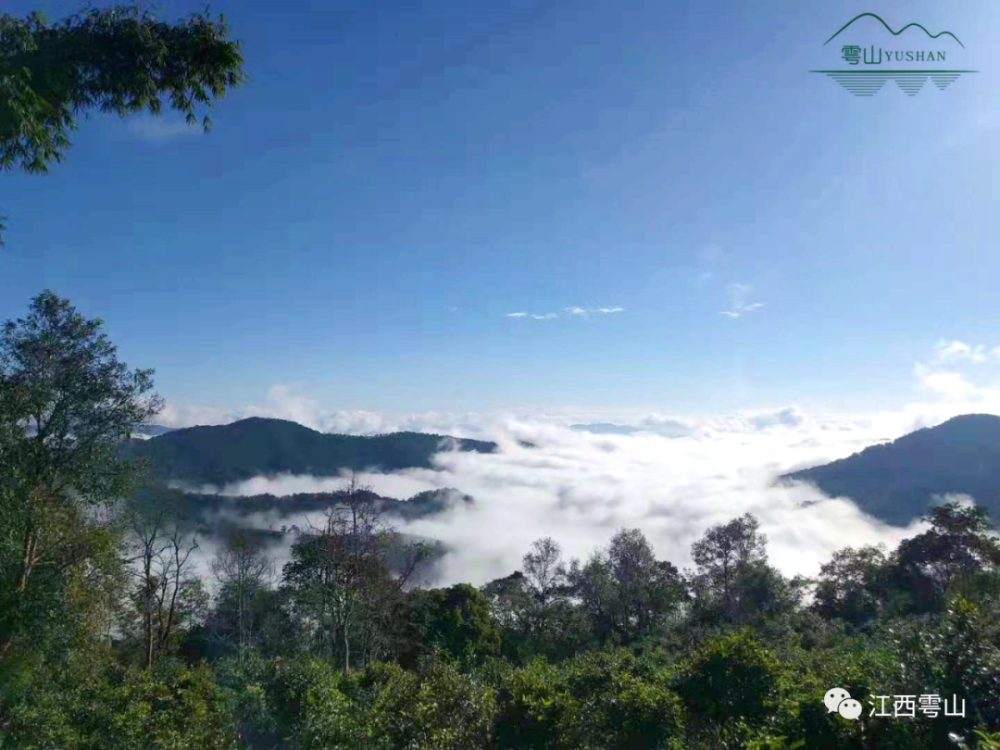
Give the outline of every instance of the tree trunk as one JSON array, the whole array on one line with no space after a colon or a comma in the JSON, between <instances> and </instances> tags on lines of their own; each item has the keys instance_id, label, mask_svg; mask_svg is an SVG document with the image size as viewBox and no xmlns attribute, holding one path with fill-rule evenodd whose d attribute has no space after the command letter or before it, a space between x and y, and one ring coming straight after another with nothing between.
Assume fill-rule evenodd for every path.
<instances>
[{"instance_id":1,"label":"tree trunk","mask_svg":"<svg viewBox=\"0 0 1000 750\"><path fill-rule=\"evenodd\" d=\"M149 562L147 560L146 567L147 571L145 585L144 598L145 596L144 607L145 653L146 670L152 669L154 658L154 641L153 618L153 596L151 575Z\"/></svg>"},{"instance_id":2,"label":"tree trunk","mask_svg":"<svg viewBox=\"0 0 1000 750\"><path fill-rule=\"evenodd\" d=\"M35 557L37 549L37 534L35 530L29 527L25 535L24 550L22 565L22 570L17 587L19 592L23 594L26 589L28 580L32 571L35 561Z\"/></svg>"},{"instance_id":3,"label":"tree trunk","mask_svg":"<svg viewBox=\"0 0 1000 750\"><path fill-rule=\"evenodd\" d=\"M344 674L347 675L350 670L350 644L347 625L345 622L343 628L344 663Z\"/></svg>"},{"instance_id":4,"label":"tree trunk","mask_svg":"<svg viewBox=\"0 0 1000 750\"><path fill-rule=\"evenodd\" d=\"M154 644L150 595L147 593L145 620L146 654L145 661L147 670L151 669L153 664Z\"/></svg>"},{"instance_id":5,"label":"tree trunk","mask_svg":"<svg viewBox=\"0 0 1000 750\"><path fill-rule=\"evenodd\" d=\"M19 598L23 597L27 587L28 581L36 561L38 537L36 530L31 525L25 534L21 571L16 588ZM12 645L14 639L12 635L0 641L0 658L5 657Z\"/></svg>"}]
</instances>

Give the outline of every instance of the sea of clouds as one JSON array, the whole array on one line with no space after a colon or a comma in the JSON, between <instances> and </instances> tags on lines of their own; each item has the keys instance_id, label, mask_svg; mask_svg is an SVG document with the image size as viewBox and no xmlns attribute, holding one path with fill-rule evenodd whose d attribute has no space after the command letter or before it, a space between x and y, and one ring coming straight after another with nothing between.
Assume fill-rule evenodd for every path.
<instances>
[{"instance_id":1,"label":"sea of clouds","mask_svg":"<svg viewBox=\"0 0 1000 750\"><path fill-rule=\"evenodd\" d=\"M444 450L435 457L433 468L386 473L364 472L360 479L381 495L404 498L426 489L455 488L476 498L475 506L397 526L402 531L442 540L451 550L438 569L438 585L462 581L479 584L514 571L532 541L545 535L557 539L568 556L585 557L625 526L642 528L659 555L681 567L690 566L690 547L710 526L753 512L768 536L771 562L787 574L814 575L833 552L844 547L883 543L890 547L925 528L918 521L907 528L889 526L860 511L849 498L830 498L810 485L775 483L780 474L850 455L866 447L964 413L1000 413L1000 389L974 384L973 370L1000 358L1000 352L955 342L941 342L930 359L914 368L915 385L924 398L896 412L864 415L813 415L793 406L698 419L639 412L599 412L570 409L492 414L435 413L394 417L368 412L324 411L319 404L283 387L272 389L265 407L249 407L238 416L278 416L325 431L370 434L405 429L495 440L500 447L493 455ZM265 476L211 490L230 495L332 491L343 486L343 477ZM166 411L167 422L182 413Z\"/></svg>"}]
</instances>

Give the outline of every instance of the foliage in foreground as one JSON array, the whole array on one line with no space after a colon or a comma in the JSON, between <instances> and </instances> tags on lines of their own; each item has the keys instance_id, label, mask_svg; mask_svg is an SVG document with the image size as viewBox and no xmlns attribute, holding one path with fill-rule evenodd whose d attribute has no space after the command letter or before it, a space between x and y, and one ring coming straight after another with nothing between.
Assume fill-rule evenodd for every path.
<instances>
[{"instance_id":1,"label":"foliage in foreground","mask_svg":"<svg viewBox=\"0 0 1000 750\"><path fill-rule=\"evenodd\" d=\"M185 116L189 123L197 123L197 113L245 81L238 42L229 40L226 21L199 12L178 23L165 22L136 4L107 8L89 8L63 21L52 23L36 12L23 19L0 13L0 171L20 169L27 173L46 173L49 163L62 161L80 114L93 110L124 117L145 111L159 116L164 104ZM208 131L211 122L205 114L201 125Z\"/></svg>"},{"instance_id":2,"label":"foliage in foreground","mask_svg":"<svg viewBox=\"0 0 1000 750\"><path fill-rule=\"evenodd\" d=\"M932 509L928 529L891 552L877 547L837 552L816 581L788 580L768 562L767 541L750 515L711 528L692 548L696 569L683 572L657 556L640 529L623 529L585 561L564 561L557 541L539 539L523 558L522 570L478 588L462 583L443 589L415 589L410 576L423 551L394 530L389 517L356 482L330 497L323 523L300 534L280 572L256 535L235 533L216 554L209 583L192 566L199 531L169 493L132 495L141 467L123 461L115 448L158 406L149 371L127 369L95 321L81 317L67 301L43 292L25 319L9 322L0 333L0 750L231 750L439 749L664 750L992 750L1000 739L1000 545L983 510L951 504ZM964 701L963 715L870 716L868 709L883 696L928 695ZM823 706L829 688L842 687L866 709L859 721L847 720Z\"/></svg>"}]
</instances>

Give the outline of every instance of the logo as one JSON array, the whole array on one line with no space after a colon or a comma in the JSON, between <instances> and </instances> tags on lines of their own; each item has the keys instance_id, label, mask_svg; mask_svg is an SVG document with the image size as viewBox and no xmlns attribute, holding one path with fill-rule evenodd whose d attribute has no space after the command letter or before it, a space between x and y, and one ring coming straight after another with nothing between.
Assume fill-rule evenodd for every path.
<instances>
[{"instance_id":1,"label":"logo","mask_svg":"<svg viewBox=\"0 0 1000 750\"><path fill-rule=\"evenodd\" d=\"M855 96L873 97L892 79L907 96L914 97L929 80L942 92L963 75L979 72L967 68L966 47L955 34L946 30L933 34L920 24L910 23L895 32L881 17L871 13L862 13L843 26L827 39L823 46L829 60L834 52L841 69L813 70L809 72L824 75L834 80ZM865 18L875 19L854 26L855 22ZM889 40L885 40L885 30L892 36Z\"/></svg>"},{"instance_id":2,"label":"logo","mask_svg":"<svg viewBox=\"0 0 1000 750\"><path fill-rule=\"evenodd\" d=\"M966 703L963 697L960 705L958 695L953 695L951 701L936 694L924 694L922 695L875 695L867 701L872 707L868 715L872 717L915 718L918 711L930 718L936 718L943 712L944 717L966 717ZM826 692L823 701L829 713L837 713L845 719L855 721L861 716L863 709L861 702L852 698L846 689L835 687ZM886 702L891 700L894 712L889 713Z\"/></svg>"},{"instance_id":3,"label":"logo","mask_svg":"<svg viewBox=\"0 0 1000 750\"><path fill-rule=\"evenodd\" d=\"M857 720L862 712L862 706L859 701L852 699L848 691L841 688L833 688L828 690L824 697L824 703L830 713L838 713L844 718L850 720Z\"/></svg>"}]
</instances>

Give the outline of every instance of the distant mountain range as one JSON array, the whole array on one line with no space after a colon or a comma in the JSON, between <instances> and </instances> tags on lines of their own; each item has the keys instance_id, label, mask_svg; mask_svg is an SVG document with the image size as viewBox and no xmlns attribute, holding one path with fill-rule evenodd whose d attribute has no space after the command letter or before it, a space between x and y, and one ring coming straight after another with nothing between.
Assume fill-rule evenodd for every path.
<instances>
[{"instance_id":1,"label":"distant mountain range","mask_svg":"<svg viewBox=\"0 0 1000 750\"><path fill-rule=\"evenodd\" d=\"M175 430L147 424L136 430L150 437L130 440L124 451L129 456L151 458L153 477L158 483L177 481L193 485L223 485L259 476L285 473L335 477L346 470L432 468L431 456L445 448L490 453L496 449L496 443L409 432L372 436L328 435L286 420L252 418L221 426L206 426ZM980 414L956 417L934 428L921 429L890 443L875 445L845 459L784 475L782 481L810 481L830 496L849 497L865 511L889 523L904 525L921 516L939 495L966 494L1000 518L1000 417ZM190 494L190 499L204 518L216 511L267 512L286 517L319 509L330 496L298 495L288 498L260 496L235 499L212 495ZM403 501L380 498L386 510L407 520L448 509L458 502L472 503L455 491L438 491ZM600 424L574 425L573 429L602 434L630 434L624 425Z\"/></svg>"},{"instance_id":2,"label":"distant mountain range","mask_svg":"<svg viewBox=\"0 0 1000 750\"><path fill-rule=\"evenodd\" d=\"M972 496L978 505L988 508L996 519L1000 519L1000 416L973 414L953 418L936 427L917 430L892 442L873 446L842 460L785 475L782 479L812 482L830 496L849 497L867 512L889 523L904 525L921 516L935 501L935 496L962 494Z\"/></svg>"},{"instance_id":3,"label":"distant mountain range","mask_svg":"<svg viewBox=\"0 0 1000 750\"><path fill-rule=\"evenodd\" d=\"M133 439L122 449L127 457L143 457L151 459L153 478L163 481L180 481L197 485L206 484L221 485L258 476L284 473L335 476L346 470L376 469L386 471L431 467L431 456L445 448L490 453L496 449L496 443L422 433L404 432L373 436L338 435L321 433L290 421L255 417L220 426L204 426L168 431L143 439Z\"/></svg>"}]
</instances>

